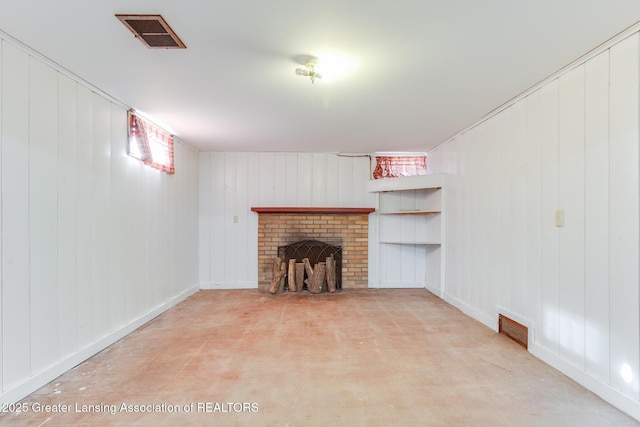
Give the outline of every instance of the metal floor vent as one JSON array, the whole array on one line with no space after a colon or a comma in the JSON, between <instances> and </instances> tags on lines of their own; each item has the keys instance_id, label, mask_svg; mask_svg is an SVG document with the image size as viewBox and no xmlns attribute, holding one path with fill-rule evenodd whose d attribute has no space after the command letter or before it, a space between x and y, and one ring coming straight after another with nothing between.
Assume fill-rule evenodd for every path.
<instances>
[{"instance_id":1,"label":"metal floor vent","mask_svg":"<svg viewBox=\"0 0 640 427\"><path fill-rule=\"evenodd\" d=\"M525 326L499 313L499 333L504 335L511 339L522 346L526 349L528 349L528 328Z\"/></svg>"},{"instance_id":2,"label":"metal floor vent","mask_svg":"<svg viewBox=\"0 0 640 427\"><path fill-rule=\"evenodd\" d=\"M156 49L184 49L186 46L164 19L161 15L136 15L116 14L115 16L145 45L149 48Z\"/></svg>"}]
</instances>

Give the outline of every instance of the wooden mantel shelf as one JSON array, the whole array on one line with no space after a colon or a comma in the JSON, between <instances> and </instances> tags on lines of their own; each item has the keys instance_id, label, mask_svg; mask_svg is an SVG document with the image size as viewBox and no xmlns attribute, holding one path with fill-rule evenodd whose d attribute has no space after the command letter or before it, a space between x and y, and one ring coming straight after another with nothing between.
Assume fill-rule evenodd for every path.
<instances>
[{"instance_id":1,"label":"wooden mantel shelf","mask_svg":"<svg viewBox=\"0 0 640 427\"><path fill-rule=\"evenodd\" d=\"M252 207L251 211L261 214L285 214L289 213L294 214L368 214L374 212L375 208L328 207Z\"/></svg>"}]
</instances>

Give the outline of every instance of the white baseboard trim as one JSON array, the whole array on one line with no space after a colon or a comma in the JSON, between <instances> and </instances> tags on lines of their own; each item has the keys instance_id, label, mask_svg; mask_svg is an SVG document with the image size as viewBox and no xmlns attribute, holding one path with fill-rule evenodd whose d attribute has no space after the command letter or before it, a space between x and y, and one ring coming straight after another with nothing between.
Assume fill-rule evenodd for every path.
<instances>
[{"instance_id":1,"label":"white baseboard trim","mask_svg":"<svg viewBox=\"0 0 640 427\"><path fill-rule=\"evenodd\" d=\"M379 282L379 288L383 289L387 288L388 289L393 289L412 288L410 289L419 288L424 289L427 285L423 282Z\"/></svg>"},{"instance_id":2,"label":"white baseboard trim","mask_svg":"<svg viewBox=\"0 0 640 427\"><path fill-rule=\"evenodd\" d=\"M258 289L258 284L255 282L235 282L231 283L215 282L204 283L200 282L200 289L205 290L210 290L214 289L219 290L224 290L247 289Z\"/></svg>"},{"instance_id":3,"label":"white baseboard trim","mask_svg":"<svg viewBox=\"0 0 640 427\"><path fill-rule=\"evenodd\" d=\"M625 413L639 421L640 421L640 402L634 400L630 397L597 379L551 352L535 343L529 347L529 352L541 360L564 374L600 397L604 400Z\"/></svg>"},{"instance_id":4,"label":"white baseboard trim","mask_svg":"<svg viewBox=\"0 0 640 427\"><path fill-rule=\"evenodd\" d=\"M147 312L121 328L98 340L40 372L30 377L23 382L8 390L4 391L0 396L0 403L15 403L52 381L69 370L73 368L124 337L164 312L173 307L195 293L199 290L198 286L193 286Z\"/></svg>"},{"instance_id":5,"label":"white baseboard trim","mask_svg":"<svg viewBox=\"0 0 640 427\"><path fill-rule=\"evenodd\" d=\"M460 300L445 293L442 298L444 300L461 311L468 316L484 324L484 325L497 332L498 328L498 322L497 318L493 318L474 307Z\"/></svg>"},{"instance_id":6,"label":"white baseboard trim","mask_svg":"<svg viewBox=\"0 0 640 427\"><path fill-rule=\"evenodd\" d=\"M438 297L441 298L443 297L442 293L440 289L432 286L429 286L427 283L426 288L427 290Z\"/></svg>"}]
</instances>

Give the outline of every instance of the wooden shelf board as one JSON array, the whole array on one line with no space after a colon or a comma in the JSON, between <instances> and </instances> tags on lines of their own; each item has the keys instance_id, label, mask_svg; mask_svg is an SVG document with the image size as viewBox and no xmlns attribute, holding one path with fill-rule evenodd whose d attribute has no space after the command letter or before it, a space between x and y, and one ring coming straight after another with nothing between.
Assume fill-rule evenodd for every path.
<instances>
[{"instance_id":1,"label":"wooden shelf board","mask_svg":"<svg viewBox=\"0 0 640 427\"><path fill-rule=\"evenodd\" d=\"M367 191L372 192L399 191L405 190L424 189L429 188L433 189L442 188L445 182L445 174L426 174L428 175L392 178L388 178L369 180L367 184Z\"/></svg>"},{"instance_id":2,"label":"wooden shelf board","mask_svg":"<svg viewBox=\"0 0 640 427\"><path fill-rule=\"evenodd\" d=\"M251 211L263 214L342 214L368 214L374 212L376 208L360 208L328 207L252 207Z\"/></svg>"},{"instance_id":3,"label":"wooden shelf board","mask_svg":"<svg viewBox=\"0 0 640 427\"><path fill-rule=\"evenodd\" d=\"M425 246L432 245L441 245L441 243L439 242L424 242L412 241L414 242L406 241L390 241L382 240L378 243L385 244L408 245L417 245L415 246L423 245L427 245Z\"/></svg>"},{"instance_id":4,"label":"wooden shelf board","mask_svg":"<svg viewBox=\"0 0 640 427\"><path fill-rule=\"evenodd\" d=\"M422 210L418 210L414 211L398 211L380 212L381 215L421 215L438 214L442 212L439 210L428 210L430 211Z\"/></svg>"}]
</instances>

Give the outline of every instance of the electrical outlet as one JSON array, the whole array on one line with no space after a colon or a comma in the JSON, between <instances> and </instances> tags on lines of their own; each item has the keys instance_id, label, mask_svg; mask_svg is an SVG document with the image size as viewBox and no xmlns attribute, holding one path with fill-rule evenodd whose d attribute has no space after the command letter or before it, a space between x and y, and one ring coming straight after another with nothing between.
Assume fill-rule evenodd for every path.
<instances>
[{"instance_id":1,"label":"electrical outlet","mask_svg":"<svg viewBox=\"0 0 640 427\"><path fill-rule=\"evenodd\" d=\"M237 224L239 219L238 215L234 215L233 218L233 223L236 223Z\"/></svg>"},{"instance_id":2,"label":"electrical outlet","mask_svg":"<svg viewBox=\"0 0 640 427\"><path fill-rule=\"evenodd\" d=\"M558 227L564 227L564 211L560 210L557 210L555 213L555 226Z\"/></svg>"}]
</instances>

